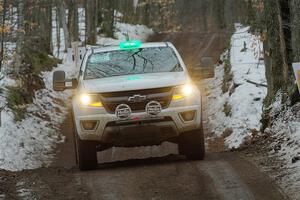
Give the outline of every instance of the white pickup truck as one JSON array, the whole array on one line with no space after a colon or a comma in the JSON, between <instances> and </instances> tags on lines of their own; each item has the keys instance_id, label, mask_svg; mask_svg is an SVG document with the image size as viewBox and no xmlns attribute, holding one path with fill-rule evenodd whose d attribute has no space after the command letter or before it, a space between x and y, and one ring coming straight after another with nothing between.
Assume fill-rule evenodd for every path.
<instances>
[{"instance_id":1,"label":"white pickup truck","mask_svg":"<svg viewBox=\"0 0 300 200\"><path fill-rule=\"evenodd\" d=\"M203 159L205 155L204 137L202 123L202 116L201 93L193 82L181 57L174 46L170 43L142 43L138 41L126 41L117 46L93 48L88 49L82 62L79 75L77 79L66 80L64 71L54 71L53 84L55 91L62 91L66 89L76 89L72 102L72 106L74 126L74 133L76 144L76 152L78 164L81 170L89 170L97 167L97 152L113 147L129 147L159 145L166 141L178 143L179 153L184 155L189 159ZM210 58L205 60L211 62L210 71L214 68ZM72 81L72 86L66 87L67 81ZM198 73L206 73L201 68Z\"/></svg>"}]
</instances>

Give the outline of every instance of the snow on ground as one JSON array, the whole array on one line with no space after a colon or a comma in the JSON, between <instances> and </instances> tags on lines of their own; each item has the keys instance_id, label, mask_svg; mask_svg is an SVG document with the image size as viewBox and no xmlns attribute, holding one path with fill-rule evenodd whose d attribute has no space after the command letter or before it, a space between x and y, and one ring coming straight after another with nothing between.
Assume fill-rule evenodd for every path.
<instances>
[{"instance_id":1,"label":"snow on ground","mask_svg":"<svg viewBox=\"0 0 300 200\"><path fill-rule=\"evenodd\" d=\"M126 39L126 34L128 34L130 39L135 40L146 41L149 36L153 34L154 34L153 30L143 25L134 25L123 23L118 22L117 21L115 29L116 27L115 37L118 39L107 38L102 36L98 36L97 43L97 44L102 45L116 45L118 44L120 40L125 41Z\"/></svg>"},{"instance_id":2,"label":"snow on ground","mask_svg":"<svg viewBox=\"0 0 300 200\"><path fill-rule=\"evenodd\" d=\"M7 108L2 112L2 125L0 128L0 169L15 171L27 169L31 169L49 165L54 155L53 154L57 143L64 142L64 138L59 132L60 124L62 123L67 112L67 105L72 94L71 90L60 93L52 91L52 79L53 71L62 70L66 72L68 78L76 77L78 71L75 67L74 63L68 63L65 59L64 62L52 71L45 72L42 74L46 87L45 89L40 90L35 93L35 99L33 104L27 106L26 118L20 122L14 122L11 110ZM101 37L98 38L98 44L110 44L106 41L114 42L114 44L125 38L122 33L128 33L135 39L147 40L145 39L154 32L150 29L141 25L134 25L117 23L116 39L113 39ZM5 86L12 86L17 83L7 75L0 82L0 88L5 88ZM4 94L0 94L0 102L5 102L5 90ZM67 56L60 54L60 59ZM63 39L63 35L61 35L61 39ZM58 52L57 47L56 48L56 52Z\"/></svg>"},{"instance_id":3,"label":"snow on ground","mask_svg":"<svg viewBox=\"0 0 300 200\"><path fill-rule=\"evenodd\" d=\"M63 142L64 140L63 136L59 135L58 131L60 123L63 121L67 108L61 103L67 100L71 93L70 92L58 93L53 92L52 87L52 72L45 72L43 76L46 84L46 88L38 91L35 94L35 99L33 104L29 105L27 109L26 118L20 122L16 122L14 121L12 112L7 108L2 112L2 125L0 128L0 168L3 169L15 171L19 170L28 169L49 165L57 142ZM56 70L66 70L69 75L75 75L76 71L73 66L73 65L68 64L57 66ZM15 82L6 76L0 83L1 88L10 85L15 85Z\"/></svg>"},{"instance_id":4,"label":"snow on ground","mask_svg":"<svg viewBox=\"0 0 300 200\"><path fill-rule=\"evenodd\" d=\"M229 91L223 94L222 89L222 85L224 73L224 65L218 66L216 69L216 77L206 82L209 92L208 98L211 103L208 106L208 118L212 131L219 137L225 137L225 145L229 148L238 148L243 143L246 138L250 137L254 132L258 131L261 125L260 122L262 111L263 100L266 95L267 91L266 87L256 85L248 82L249 81L261 84L266 84L265 71L264 63L260 61L260 54L263 48L259 39L260 38L249 33L249 27L236 26L236 31L231 39L231 50L224 56L230 61L233 78ZM231 114L227 116L223 113L225 103Z\"/></svg>"},{"instance_id":5,"label":"snow on ground","mask_svg":"<svg viewBox=\"0 0 300 200\"><path fill-rule=\"evenodd\" d=\"M266 170L270 172L274 176L276 180L278 180L279 184L289 196L293 199L299 199L300 197L299 191L300 185L300 128L300 102L290 107L281 106L281 99L282 97L280 93L278 93L276 100L271 106L271 118L273 119L271 127L266 129L265 134L269 136L268 141L272 141L269 143L265 141L265 148L268 150L267 157L274 160L274 156L278 161L271 164L272 166L267 166L271 163L267 163ZM278 170L274 173L273 168Z\"/></svg>"},{"instance_id":6,"label":"snow on ground","mask_svg":"<svg viewBox=\"0 0 300 200\"><path fill-rule=\"evenodd\" d=\"M261 125L260 121L262 112L263 101L267 92L267 88L247 82L249 81L261 84L266 84L265 71L264 63L259 59L263 47L258 37L248 33L249 27L236 26L236 31L232 37L231 42L231 49L223 57L229 57L232 68L233 80L231 84L232 89L224 94L221 89L224 75L224 65L221 65L216 68L216 75L214 79L206 81L208 93L207 101L209 101L207 111L210 127L216 137L225 137L225 145L229 148L237 148L254 133L259 130ZM282 189L293 199L299 199L300 175L300 102L291 107L282 105L281 101L282 97L280 92L279 92L274 103L270 106L272 123L270 127L266 129L264 133L258 133L251 143L254 148L255 153L250 152L255 156L255 162L262 166L279 184ZM231 116L226 116L223 110L227 101L231 108ZM244 42L247 49L243 52L244 46Z\"/></svg>"}]
</instances>

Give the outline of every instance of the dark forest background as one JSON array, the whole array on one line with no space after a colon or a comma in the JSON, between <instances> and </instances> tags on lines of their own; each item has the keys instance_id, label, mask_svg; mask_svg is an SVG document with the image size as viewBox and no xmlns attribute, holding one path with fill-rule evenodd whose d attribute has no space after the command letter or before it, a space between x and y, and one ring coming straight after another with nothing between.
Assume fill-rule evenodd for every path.
<instances>
[{"instance_id":1,"label":"dark forest background","mask_svg":"<svg viewBox=\"0 0 300 200\"><path fill-rule=\"evenodd\" d=\"M53 11L55 15L58 26L63 29L65 47L71 47L71 42L79 40L78 15L78 8L85 9L85 38L82 44L96 44L97 35L102 34L108 37L113 37L117 22L136 24L143 24L158 32L216 32L226 30L227 34L233 31L233 24L237 22L251 26L251 30L254 34L259 35L264 43L264 54L266 66L266 75L268 83L268 94L265 100L263 121L266 127L270 123L269 114L269 107L275 99L276 95L280 93L282 97L282 105L290 106L299 101L299 94L296 86L291 63L300 61L300 4L298 0L8 0L0 0L0 69L20 82L18 88L10 88L15 104L31 103L34 96L34 91L45 86L39 75L43 71L52 69L60 60L47 56L53 54L52 33ZM6 53L12 49L8 48L8 44L16 44L12 54ZM6 60L13 60L4 70L3 66Z\"/></svg>"}]
</instances>

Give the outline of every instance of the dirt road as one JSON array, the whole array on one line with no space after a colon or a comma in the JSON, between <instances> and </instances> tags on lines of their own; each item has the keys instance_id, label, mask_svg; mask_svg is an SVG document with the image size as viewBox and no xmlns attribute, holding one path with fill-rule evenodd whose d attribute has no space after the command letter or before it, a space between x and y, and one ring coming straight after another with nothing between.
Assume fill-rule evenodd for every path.
<instances>
[{"instance_id":1,"label":"dirt road","mask_svg":"<svg viewBox=\"0 0 300 200\"><path fill-rule=\"evenodd\" d=\"M74 163L72 169L70 163L63 167L58 166L49 168L28 171L7 175L5 180L0 180L1 185L5 184L5 187L0 193L8 194L5 199L72 199L87 199L100 200L105 199L109 200L122 199L199 199L207 200L214 199L227 200L237 199L250 200L254 199L271 200L280 200L287 199L266 175L262 173L258 169L243 158L240 153L234 152L228 153L209 153L204 161L186 161L183 157L175 155L142 159L134 159L116 162L111 162L104 164L100 164L97 170L86 172L82 172L76 169ZM145 149L139 149L140 154L150 153ZM159 156L159 153L152 153L153 156ZM123 152L124 155L131 151ZM127 155L129 158L133 155Z\"/></svg>"},{"instance_id":2,"label":"dirt road","mask_svg":"<svg viewBox=\"0 0 300 200\"><path fill-rule=\"evenodd\" d=\"M98 154L99 168L93 171L82 172L77 169L75 161L74 144L71 120L69 116L62 128L62 132L66 137L66 143L60 146L56 160L51 168L47 168L16 173L0 172L0 177L6 177L5 180L0 179L0 194L4 194L0 199L91 199L95 200L110 199L202 199L223 199L227 200L238 199L249 200L253 199L272 200L288 199L280 191L273 181L252 164L245 159L242 152L230 152L208 153L204 161L187 161L184 157L177 155L177 145L169 143L156 147L126 148L114 148ZM197 64L202 56L210 55L218 58L224 47L225 42L223 34L183 33L177 34L164 34L156 36L151 40L171 41L177 46L185 61L188 65Z\"/></svg>"},{"instance_id":3,"label":"dirt road","mask_svg":"<svg viewBox=\"0 0 300 200\"><path fill-rule=\"evenodd\" d=\"M224 51L226 43L227 37L226 32L214 33L209 33L187 32L179 32L177 33L163 33L155 35L148 40L153 41L168 41L173 43L176 47L179 52L182 56L185 63L188 67L199 64L202 57L208 56L213 57L216 62L220 58L220 54Z\"/></svg>"},{"instance_id":4,"label":"dirt road","mask_svg":"<svg viewBox=\"0 0 300 200\"><path fill-rule=\"evenodd\" d=\"M77 170L72 171L73 178L79 181L88 193L90 199L196 199L242 199L246 200L255 199L272 200L287 199L265 174L261 173L258 168L247 162L239 152L216 153L209 153L204 161L187 161L184 157L177 155L177 145L166 143L159 147L146 147L130 149L122 148L117 148L98 154L99 166L97 170L86 172L81 172ZM64 145L59 155L61 156L56 164L58 168L64 167L70 168L75 166L74 153L68 150L72 149L73 141L70 137L68 143ZM71 126L70 122L66 122L66 127ZM66 154L73 154L72 158Z\"/></svg>"},{"instance_id":5,"label":"dirt road","mask_svg":"<svg viewBox=\"0 0 300 200\"><path fill-rule=\"evenodd\" d=\"M75 170L73 174L86 190L90 199L207 199L256 199L273 200L286 198L265 174L261 173L258 169L243 158L241 153L236 152L218 153L209 153L204 161L187 161L184 157L177 155L177 144L166 143L160 146L154 147L130 148L115 148L98 153L99 170L87 172L82 172ZM172 41L183 55L187 64L197 64L202 56L213 56L217 58L223 50L225 42L224 34L211 34L181 33L179 34L164 34L155 36L150 40L167 41ZM69 131L72 125L69 119L67 120L63 132L68 137L68 142L62 146L55 166L59 168L64 167L73 168L75 165L72 134ZM184 42L181 38L187 38Z\"/></svg>"}]
</instances>

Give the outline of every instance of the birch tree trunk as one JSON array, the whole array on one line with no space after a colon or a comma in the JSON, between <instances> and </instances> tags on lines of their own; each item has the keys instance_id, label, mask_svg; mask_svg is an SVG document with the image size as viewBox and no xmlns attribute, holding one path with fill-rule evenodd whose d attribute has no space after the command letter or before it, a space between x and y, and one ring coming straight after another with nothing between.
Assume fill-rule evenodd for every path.
<instances>
[{"instance_id":1,"label":"birch tree trunk","mask_svg":"<svg viewBox=\"0 0 300 200\"><path fill-rule=\"evenodd\" d=\"M59 17L59 19L61 23L63 29L64 35L64 39L65 49L64 49L66 52L67 48L71 47L70 43L69 32L66 19L66 12L65 5L64 1L59 1L57 2Z\"/></svg>"},{"instance_id":2,"label":"birch tree trunk","mask_svg":"<svg viewBox=\"0 0 300 200\"><path fill-rule=\"evenodd\" d=\"M56 57L58 57L59 59L60 53L60 47L61 41L60 37L61 39L60 35L61 37L60 30L60 21L58 15L59 15L58 12L58 8L56 7L55 23L56 25L56 42L57 52Z\"/></svg>"}]
</instances>

